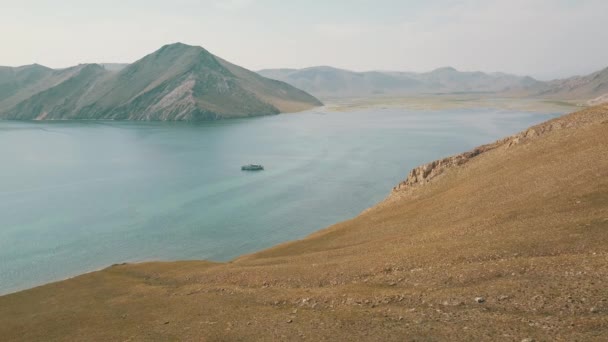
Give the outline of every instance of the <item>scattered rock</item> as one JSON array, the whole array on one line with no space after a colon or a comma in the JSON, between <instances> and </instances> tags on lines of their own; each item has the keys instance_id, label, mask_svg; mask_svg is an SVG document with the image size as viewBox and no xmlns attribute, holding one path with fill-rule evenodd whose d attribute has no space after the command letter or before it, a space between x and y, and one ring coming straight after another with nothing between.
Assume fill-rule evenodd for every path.
<instances>
[{"instance_id":1,"label":"scattered rock","mask_svg":"<svg viewBox=\"0 0 608 342\"><path fill-rule=\"evenodd\" d=\"M592 307L590 310L591 313L598 313L599 311L599 309L595 307Z\"/></svg>"},{"instance_id":2,"label":"scattered rock","mask_svg":"<svg viewBox=\"0 0 608 342\"><path fill-rule=\"evenodd\" d=\"M446 301L448 300L441 302L442 307L443 306L460 306L466 304L463 301L455 300Z\"/></svg>"},{"instance_id":3,"label":"scattered rock","mask_svg":"<svg viewBox=\"0 0 608 342\"><path fill-rule=\"evenodd\" d=\"M499 302L500 301L503 301L511 298L509 297L511 296L506 295L502 295L498 297Z\"/></svg>"},{"instance_id":4,"label":"scattered rock","mask_svg":"<svg viewBox=\"0 0 608 342\"><path fill-rule=\"evenodd\" d=\"M475 300L476 303L480 304L485 302L486 301L484 297L476 297Z\"/></svg>"},{"instance_id":5,"label":"scattered rock","mask_svg":"<svg viewBox=\"0 0 608 342\"><path fill-rule=\"evenodd\" d=\"M291 323L294 321L291 319L289 319L285 322L287 323Z\"/></svg>"},{"instance_id":6,"label":"scattered rock","mask_svg":"<svg viewBox=\"0 0 608 342\"><path fill-rule=\"evenodd\" d=\"M166 321L162 324L166 325L170 323L170 321Z\"/></svg>"},{"instance_id":7,"label":"scattered rock","mask_svg":"<svg viewBox=\"0 0 608 342\"><path fill-rule=\"evenodd\" d=\"M521 341L522 342L535 342L535 340L531 338L526 338Z\"/></svg>"}]
</instances>

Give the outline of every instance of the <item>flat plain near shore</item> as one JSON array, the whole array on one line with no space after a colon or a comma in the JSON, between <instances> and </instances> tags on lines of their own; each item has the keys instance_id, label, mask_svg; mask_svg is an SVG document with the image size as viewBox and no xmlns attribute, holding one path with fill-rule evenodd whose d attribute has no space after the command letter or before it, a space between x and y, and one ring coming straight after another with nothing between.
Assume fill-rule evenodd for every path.
<instances>
[{"instance_id":1,"label":"flat plain near shore","mask_svg":"<svg viewBox=\"0 0 608 342\"><path fill-rule=\"evenodd\" d=\"M532 112L536 112L540 114L570 112L578 110L585 107L585 101L559 101L551 99L535 98L513 98L490 95L470 94L452 94L434 95L389 96L338 98L326 98L322 100L325 104L324 110L346 112L354 110L386 108L422 111L435 110L461 110L482 108Z\"/></svg>"}]
</instances>

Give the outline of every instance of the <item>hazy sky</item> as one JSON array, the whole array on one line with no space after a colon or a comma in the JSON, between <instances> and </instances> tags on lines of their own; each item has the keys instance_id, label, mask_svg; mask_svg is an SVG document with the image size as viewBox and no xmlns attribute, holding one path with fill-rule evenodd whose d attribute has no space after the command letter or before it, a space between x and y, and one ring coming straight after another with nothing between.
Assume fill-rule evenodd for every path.
<instances>
[{"instance_id":1,"label":"hazy sky","mask_svg":"<svg viewBox=\"0 0 608 342\"><path fill-rule=\"evenodd\" d=\"M213 53L235 63L251 69L327 65L356 70L391 70L424 71L449 65L461 70L501 71L535 76L542 79L588 73L608 66L608 0L308 0L96 0L0 0L0 65L12 66L37 63L53 67L64 67L85 62L132 62L168 43L179 41L205 47Z\"/></svg>"}]
</instances>

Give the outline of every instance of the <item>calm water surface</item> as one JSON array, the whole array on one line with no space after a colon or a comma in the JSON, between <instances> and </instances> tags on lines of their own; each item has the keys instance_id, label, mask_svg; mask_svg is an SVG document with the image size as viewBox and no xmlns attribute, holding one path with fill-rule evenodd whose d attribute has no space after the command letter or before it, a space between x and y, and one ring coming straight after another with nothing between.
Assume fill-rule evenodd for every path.
<instances>
[{"instance_id":1,"label":"calm water surface","mask_svg":"<svg viewBox=\"0 0 608 342\"><path fill-rule=\"evenodd\" d=\"M385 198L393 186L403 179L411 168L428 161L465 150L515 132L556 115L481 109L470 110L420 111L370 109L343 113L310 112L269 117L198 124L170 123L60 122L29 123L0 121L0 293L8 293L98 269L114 263L153 260L200 259L226 260L288 240L301 238L316 230L353 216ZM262 172L241 172L240 166L248 163L261 163L267 168Z\"/></svg>"}]
</instances>

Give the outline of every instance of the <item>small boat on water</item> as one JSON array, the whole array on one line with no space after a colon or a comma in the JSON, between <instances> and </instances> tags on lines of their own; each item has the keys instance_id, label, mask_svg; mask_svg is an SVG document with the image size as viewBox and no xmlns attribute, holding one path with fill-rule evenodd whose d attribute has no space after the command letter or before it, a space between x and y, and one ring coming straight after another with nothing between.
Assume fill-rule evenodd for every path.
<instances>
[{"instance_id":1,"label":"small boat on water","mask_svg":"<svg viewBox=\"0 0 608 342\"><path fill-rule=\"evenodd\" d=\"M241 170L244 171L259 171L264 170L264 167L262 165L254 164L248 164L250 165L245 165L241 167Z\"/></svg>"}]
</instances>

